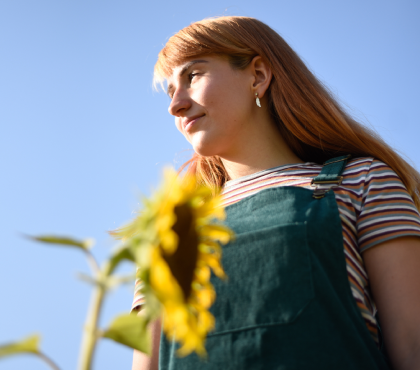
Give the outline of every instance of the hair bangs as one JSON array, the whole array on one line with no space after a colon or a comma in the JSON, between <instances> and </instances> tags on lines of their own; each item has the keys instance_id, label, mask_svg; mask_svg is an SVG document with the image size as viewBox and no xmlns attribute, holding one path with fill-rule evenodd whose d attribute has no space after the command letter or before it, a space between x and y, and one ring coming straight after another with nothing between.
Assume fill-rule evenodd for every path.
<instances>
[{"instance_id":1,"label":"hair bangs","mask_svg":"<svg viewBox=\"0 0 420 370\"><path fill-rule=\"evenodd\" d=\"M239 41L232 32L232 23L235 23L238 33L240 33L240 24L230 17L221 17L216 19L210 18L194 23L184 28L170 38L158 56L158 60L155 66L153 82L155 87L159 86L164 90L164 83L173 72L173 69L191 59L197 57L208 55L215 55L227 57L234 68L244 68L252 59L257 53L247 45Z\"/></svg>"}]
</instances>

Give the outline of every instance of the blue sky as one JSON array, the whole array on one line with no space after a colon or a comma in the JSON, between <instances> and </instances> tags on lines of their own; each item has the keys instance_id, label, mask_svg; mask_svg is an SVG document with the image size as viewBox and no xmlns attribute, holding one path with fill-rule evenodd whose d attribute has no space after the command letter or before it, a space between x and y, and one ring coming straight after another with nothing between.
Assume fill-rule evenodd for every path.
<instances>
[{"instance_id":1,"label":"blue sky","mask_svg":"<svg viewBox=\"0 0 420 370\"><path fill-rule=\"evenodd\" d=\"M173 1L97 0L84 1L17 0L0 2L0 156L1 160L0 213L2 240L0 251L0 275L2 302L0 310L0 343L19 339L31 333L42 333L42 348L64 369L76 368L82 328L90 294L90 287L75 278L76 272L87 272L87 265L82 254L77 251L39 245L24 239L21 234L52 233L95 238L97 243L93 251L100 261L108 255L114 244L106 232L119 226L131 218L139 203L139 194L147 194L158 183L162 167L167 164L178 166L190 156L190 146L176 130L172 118L167 111L168 97L152 90L152 71L158 52L172 34L194 21L217 15L239 15L255 17L267 23L284 37L320 79L329 87L357 118L374 129L389 143L409 158L419 170L420 164L419 135L420 37L419 4L416 0L383 1L318 1L310 0L282 1L214 0L210 2ZM94 369L131 369L131 350L104 340L97 351ZM130 285L112 293L107 300L102 319L103 327L114 316L129 309L133 290ZM38 359L28 356L0 361L0 369L47 369ZM132 271L127 265L123 271Z\"/></svg>"}]
</instances>

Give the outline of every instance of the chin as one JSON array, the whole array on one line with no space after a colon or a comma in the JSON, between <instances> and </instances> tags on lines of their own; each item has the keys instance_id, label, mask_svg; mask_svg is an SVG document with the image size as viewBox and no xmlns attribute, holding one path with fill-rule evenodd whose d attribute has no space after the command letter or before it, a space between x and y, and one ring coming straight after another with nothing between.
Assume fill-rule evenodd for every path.
<instances>
[{"instance_id":1,"label":"chin","mask_svg":"<svg viewBox=\"0 0 420 370\"><path fill-rule=\"evenodd\" d=\"M201 156L205 156L207 157L217 155L219 154L220 150L218 150L219 145L215 145L214 140L197 140L198 138L195 138L196 140L191 140L191 144L195 152Z\"/></svg>"},{"instance_id":2,"label":"chin","mask_svg":"<svg viewBox=\"0 0 420 370\"><path fill-rule=\"evenodd\" d=\"M197 147L193 146L194 152L201 156L208 157L213 156L218 154L215 151L210 148Z\"/></svg>"}]
</instances>

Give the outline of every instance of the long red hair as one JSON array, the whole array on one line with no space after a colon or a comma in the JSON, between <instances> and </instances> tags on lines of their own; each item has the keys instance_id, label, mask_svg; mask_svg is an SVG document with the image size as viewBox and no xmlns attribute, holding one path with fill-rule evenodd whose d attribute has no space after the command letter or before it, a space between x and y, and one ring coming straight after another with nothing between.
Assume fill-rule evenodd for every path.
<instances>
[{"instance_id":1,"label":"long red hair","mask_svg":"<svg viewBox=\"0 0 420 370\"><path fill-rule=\"evenodd\" d=\"M267 93L270 111L283 137L296 155L304 161L322 163L331 158L349 153L354 157L374 157L390 166L402 180L419 210L420 208L420 174L374 132L357 122L341 107L328 90L310 71L299 57L284 40L281 36L264 23L253 18L243 17L220 17L196 22L181 30L169 39L165 46L160 52L155 68L154 79L155 83L161 83L172 74L173 69L190 58L208 55L217 55L227 57L232 67L239 69L245 68L255 56L259 55L267 62L272 71L273 77ZM188 172L195 173L205 184L221 187L229 178L220 158L216 156L212 157L205 157L195 154L182 168L188 166Z\"/></svg>"}]
</instances>

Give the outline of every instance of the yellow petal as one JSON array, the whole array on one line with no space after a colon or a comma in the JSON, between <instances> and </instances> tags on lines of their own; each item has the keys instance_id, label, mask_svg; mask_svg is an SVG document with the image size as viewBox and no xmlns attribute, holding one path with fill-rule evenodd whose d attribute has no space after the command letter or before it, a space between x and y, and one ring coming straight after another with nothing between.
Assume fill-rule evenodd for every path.
<instances>
[{"instance_id":1,"label":"yellow petal","mask_svg":"<svg viewBox=\"0 0 420 370\"><path fill-rule=\"evenodd\" d=\"M165 232L160 234L161 242L161 246L165 253L169 254L173 254L176 250L178 245L178 241L179 239L177 234L171 230L169 230Z\"/></svg>"},{"instance_id":2,"label":"yellow petal","mask_svg":"<svg viewBox=\"0 0 420 370\"><path fill-rule=\"evenodd\" d=\"M225 226L221 225L217 225L213 224L214 225L205 225L200 228L200 232L204 235L216 240L217 240L224 244L228 243L233 237L233 234L231 230Z\"/></svg>"},{"instance_id":3,"label":"yellow petal","mask_svg":"<svg viewBox=\"0 0 420 370\"><path fill-rule=\"evenodd\" d=\"M202 307L207 309L208 308L213 304L215 297L215 293L214 289L210 288L203 288L195 291L194 294L198 302Z\"/></svg>"},{"instance_id":4,"label":"yellow petal","mask_svg":"<svg viewBox=\"0 0 420 370\"><path fill-rule=\"evenodd\" d=\"M211 255L203 255L202 260L209 265L215 274L217 276L220 278L225 278L226 276L224 271L218 258L216 258Z\"/></svg>"},{"instance_id":5,"label":"yellow petal","mask_svg":"<svg viewBox=\"0 0 420 370\"><path fill-rule=\"evenodd\" d=\"M203 284L209 281L211 274L210 268L207 266L205 265L201 267L197 267L195 271L195 280Z\"/></svg>"}]
</instances>

